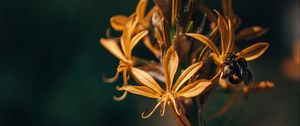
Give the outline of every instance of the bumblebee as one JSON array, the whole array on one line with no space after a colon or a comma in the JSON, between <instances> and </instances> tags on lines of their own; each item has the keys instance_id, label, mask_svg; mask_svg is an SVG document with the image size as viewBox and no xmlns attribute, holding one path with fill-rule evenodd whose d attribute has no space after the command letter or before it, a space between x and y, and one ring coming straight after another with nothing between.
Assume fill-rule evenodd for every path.
<instances>
[{"instance_id":1,"label":"bumblebee","mask_svg":"<svg viewBox=\"0 0 300 126\"><path fill-rule=\"evenodd\" d=\"M228 81L233 84L241 84L239 83L244 82L245 85L249 85L252 81L252 76L251 72L247 69L247 61L243 58L239 56L233 55L235 54L230 54L230 56L224 60L224 68L225 76Z\"/></svg>"}]
</instances>

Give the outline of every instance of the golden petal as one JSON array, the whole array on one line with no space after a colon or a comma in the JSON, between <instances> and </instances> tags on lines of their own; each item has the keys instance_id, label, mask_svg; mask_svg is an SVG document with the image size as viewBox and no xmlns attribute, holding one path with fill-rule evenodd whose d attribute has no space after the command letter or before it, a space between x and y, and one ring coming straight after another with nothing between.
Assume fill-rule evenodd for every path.
<instances>
[{"instance_id":1,"label":"golden petal","mask_svg":"<svg viewBox=\"0 0 300 126\"><path fill-rule=\"evenodd\" d=\"M143 42L146 47L158 58L161 57L161 51L152 44L149 36L145 36L147 37L144 37Z\"/></svg>"},{"instance_id":2,"label":"golden petal","mask_svg":"<svg viewBox=\"0 0 300 126\"><path fill-rule=\"evenodd\" d=\"M157 10L156 6L152 8L147 14L144 18L144 20L146 23L150 23L150 22L152 18L153 13L157 11Z\"/></svg>"},{"instance_id":3,"label":"golden petal","mask_svg":"<svg viewBox=\"0 0 300 126\"><path fill-rule=\"evenodd\" d=\"M183 72L178 78L174 85L175 86L171 89L175 92L177 92L185 82L189 79L200 69L203 64L202 62L197 62L199 63L196 63L190 66L185 70Z\"/></svg>"},{"instance_id":4,"label":"golden petal","mask_svg":"<svg viewBox=\"0 0 300 126\"><path fill-rule=\"evenodd\" d=\"M140 0L137 6L136 11L137 17L139 22L142 22L144 17L147 4L148 0Z\"/></svg>"},{"instance_id":5,"label":"golden petal","mask_svg":"<svg viewBox=\"0 0 300 126\"><path fill-rule=\"evenodd\" d=\"M212 84L212 82L208 80L201 79L201 80L196 81L190 84L189 84L181 89L176 95L177 95L177 97L183 96L184 97L193 97L198 95L202 93L208 86Z\"/></svg>"},{"instance_id":6,"label":"golden petal","mask_svg":"<svg viewBox=\"0 0 300 126\"><path fill-rule=\"evenodd\" d=\"M128 86L124 86L118 89L118 90L123 91L127 91L134 94L143 96L151 98L155 98L156 99L160 98L160 95L158 94L154 91L148 87L146 86L138 86L126 85Z\"/></svg>"},{"instance_id":7,"label":"golden petal","mask_svg":"<svg viewBox=\"0 0 300 126\"><path fill-rule=\"evenodd\" d=\"M117 16L113 16L110 20L111 25L114 30L118 31L122 31L123 30L125 26L128 21L128 17L123 15L115 15Z\"/></svg>"},{"instance_id":8,"label":"golden petal","mask_svg":"<svg viewBox=\"0 0 300 126\"><path fill-rule=\"evenodd\" d=\"M244 49L236 54L236 55L240 56L244 58L248 61L250 61L256 59L262 55L268 48L269 47L269 43L264 42L260 42L255 44L254 44Z\"/></svg>"},{"instance_id":9,"label":"golden petal","mask_svg":"<svg viewBox=\"0 0 300 126\"><path fill-rule=\"evenodd\" d=\"M146 31L143 31L137 34L131 39L130 46L130 53L131 51L139 41L143 38L148 34L148 30L144 30Z\"/></svg>"},{"instance_id":10,"label":"golden petal","mask_svg":"<svg viewBox=\"0 0 300 126\"><path fill-rule=\"evenodd\" d=\"M254 26L250 27L243 29L237 33L236 37L236 41L247 40L259 37L266 33L268 30L264 28L257 26Z\"/></svg>"},{"instance_id":11,"label":"golden petal","mask_svg":"<svg viewBox=\"0 0 300 126\"><path fill-rule=\"evenodd\" d=\"M144 71L137 68L132 68L132 72L133 76L136 80L139 83L146 86L160 94L162 94L164 92L160 86L154 79L153 77L146 72L144 72Z\"/></svg>"},{"instance_id":12,"label":"golden petal","mask_svg":"<svg viewBox=\"0 0 300 126\"><path fill-rule=\"evenodd\" d=\"M117 41L113 39L106 39L102 38L101 37L100 42L103 46L105 48L116 57L121 60L127 63L129 63L131 62L127 59L126 58L123 54L119 46Z\"/></svg>"},{"instance_id":13,"label":"golden petal","mask_svg":"<svg viewBox=\"0 0 300 126\"><path fill-rule=\"evenodd\" d=\"M172 45L167 51L163 59L164 73L165 74L166 86L167 91L170 91L172 86L174 77L176 73L179 61L178 55L177 54Z\"/></svg>"},{"instance_id":14,"label":"golden petal","mask_svg":"<svg viewBox=\"0 0 300 126\"><path fill-rule=\"evenodd\" d=\"M228 19L228 40L227 44L225 48L226 50L224 54L227 54L232 52L233 51L234 43L235 35L234 31L234 27L232 25L232 20L230 19Z\"/></svg>"},{"instance_id":15,"label":"golden petal","mask_svg":"<svg viewBox=\"0 0 300 126\"><path fill-rule=\"evenodd\" d=\"M222 49L221 53L222 55L225 54L227 45L228 45L229 40L227 39L229 38L228 31L229 29L227 25L226 21L222 15L216 10L214 11L217 13L218 17L218 25L221 38L221 49Z\"/></svg>"},{"instance_id":16,"label":"golden petal","mask_svg":"<svg viewBox=\"0 0 300 126\"><path fill-rule=\"evenodd\" d=\"M214 43L207 37L201 34L193 33L186 33L186 35L194 38L198 40L207 46L211 49L214 51L212 52L214 52L218 55L220 55L220 53L218 49Z\"/></svg>"}]
</instances>

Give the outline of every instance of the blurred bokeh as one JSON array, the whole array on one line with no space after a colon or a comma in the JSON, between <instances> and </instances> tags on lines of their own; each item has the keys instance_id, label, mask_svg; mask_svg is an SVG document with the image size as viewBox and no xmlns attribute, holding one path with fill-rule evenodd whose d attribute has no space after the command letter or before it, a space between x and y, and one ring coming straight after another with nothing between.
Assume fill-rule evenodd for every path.
<instances>
[{"instance_id":1,"label":"blurred bokeh","mask_svg":"<svg viewBox=\"0 0 300 126\"><path fill-rule=\"evenodd\" d=\"M111 84L106 84L101 81L101 75L114 75L117 63L117 59L107 52L98 42L99 38L105 36L105 32L109 25L109 18L116 14L122 14L129 15L134 10L138 0L22 0L0 0L0 126L115 126L124 125L128 126L143 125L174 125L171 115L160 118L158 114L146 120L141 119L140 115L147 105L156 102L138 96L130 95L125 101L117 102L111 98L118 93L115 89L115 85L121 83L121 81ZM259 59L249 64L254 76L255 81L268 80L275 82L275 89L259 94L251 94L248 100L239 102L222 117L207 123L211 125L224 125L266 126L270 125L277 126L299 126L300 110L299 78L291 77L284 72L284 64L287 60L299 57L299 55L294 56L293 46L300 46L292 43L299 42L300 4L298 0L243 0L233 0L235 11L243 20L242 27L257 25L269 28L269 32L264 36L254 41L269 41L271 45L267 52ZM206 0L207 4L217 7L220 0ZM223 104L225 98L215 102L211 102L218 106ZM295 65L294 69L298 75L299 65ZM216 108L211 108L206 111L216 111Z\"/></svg>"}]
</instances>

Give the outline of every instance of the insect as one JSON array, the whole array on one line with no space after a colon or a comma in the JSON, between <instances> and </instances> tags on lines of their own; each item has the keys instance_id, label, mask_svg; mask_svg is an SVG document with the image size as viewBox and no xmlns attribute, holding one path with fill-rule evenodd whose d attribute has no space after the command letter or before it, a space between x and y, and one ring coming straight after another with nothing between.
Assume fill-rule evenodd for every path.
<instances>
[{"instance_id":1,"label":"insect","mask_svg":"<svg viewBox=\"0 0 300 126\"><path fill-rule=\"evenodd\" d=\"M226 74L225 74L228 81L233 84L238 84L242 82L244 82L245 85L249 85L252 81L252 76L251 72L247 69L247 61L243 58L239 56L233 55L235 54L230 54L230 56L224 60L224 66L225 64L224 70Z\"/></svg>"}]
</instances>

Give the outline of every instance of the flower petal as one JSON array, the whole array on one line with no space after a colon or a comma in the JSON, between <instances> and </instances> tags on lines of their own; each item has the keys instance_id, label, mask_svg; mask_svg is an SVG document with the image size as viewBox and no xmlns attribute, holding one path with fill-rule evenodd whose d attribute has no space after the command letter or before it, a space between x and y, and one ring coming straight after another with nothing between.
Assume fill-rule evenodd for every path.
<instances>
[{"instance_id":1,"label":"flower petal","mask_svg":"<svg viewBox=\"0 0 300 126\"><path fill-rule=\"evenodd\" d=\"M225 54L231 53L233 51L234 43L235 42L234 39L235 39L234 36L235 38L234 28L232 24L232 20L230 19L228 19L228 40L227 44L225 48L226 49L224 53Z\"/></svg>"},{"instance_id":2,"label":"flower petal","mask_svg":"<svg viewBox=\"0 0 300 126\"><path fill-rule=\"evenodd\" d=\"M123 15L115 15L117 16L113 16L110 20L111 25L114 30L118 31L122 31L123 30L125 26L128 21L128 17Z\"/></svg>"},{"instance_id":3,"label":"flower petal","mask_svg":"<svg viewBox=\"0 0 300 126\"><path fill-rule=\"evenodd\" d=\"M149 36L145 36L147 37L144 37L143 42L146 47L158 58L161 57L161 51L152 44Z\"/></svg>"},{"instance_id":4,"label":"flower petal","mask_svg":"<svg viewBox=\"0 0 300 126\"><path fill-rule=\"evenodd\" d=\"M181 96L186 97L193 97L198 95L204 91L209 85L211 85L212 82L208 80L202 80L204 79L200 80L199 80L187 85L188 86L186 86L176 94L178 98L179 97Z\"/></svg>"},{"instance_id":5,"label":"flower petal","mask_svg":"<svg viewBox=\"0 0 300 126\"><path fill-rule=\"evenodd\" d=\"M161 88L159 84L155 81L153 77L146 72L144 72L144 71L137 68L132 68L132 72L133 76L136 80L137 82L146 86L158 93L161 94L164 92Z\"/></svg>"},{"instance_id":6,"label":"flower petal","mask_svg":"<svg viewBox=\"0 0 300 126\"><path fill-rule=\"evenodd\" d=\"M158 94L148 87L144 86L138 86L126 85L128 86L124 86L118 89L118 90L123 91L127 91L134 94L143 96L151 98L155 98L156 99L160 98L159 94Z\"/></svg>"},{"instance_id":7,"label":"flower petal","mask_svg":"<svg viewBox=\"0 0 300 126\"><path fill-rule=\"evenodd\" d=\"M144 31L143 31L137 34L131 39L130 46L130 51L132 51L132 50L139 41L148 34L148 31L146 30Z\"/></svg>"},{"instance_id":8,"label":"flower petal","mask_svg":"<svg viewBox=\"0 0 300 126\"><path fill-rule=\"evenodd\" d=\"M222 48L221 54L225 54L227 50L226 47L228 47L229 41L228 37L229 38L228 32L229 33L228 31L229 29L227 25L226 21L222 15L216 10L213 10L217 13L218 17L218 22L219 30L221 38L221 50Z\"/></svg>"},{"instance_id":9,"label":"flower petal","mask_svg":"<svg viewBox=\"0 0 300 126\"><path fill-rule=\"evenodd\" d=\"M139 22L142 22L144 17L147 4L148 0L140 0L137 6L136 11L137 17Z\"/></svg>"},{"instance_id":10,"label":"flower petal","mask_svg":"<svg viewBox=\"0 0 300 126\"><path fill-rule=\"evenodd\" d=\"M256 59L262 55L268 48L269 47L269 43L264 42L260 42L255 44L254 44L244 49L236 54L236 55L240 56L244 58L248 61L250 61Z\"/></svg>"},{"instance_id":11,"label":"flower petal","mask_svg":"<svg viewBox=\"0 0 300 126\"><path fill-rule=\"evenodd\" d=\"M264 28L257 26L254 26L250 27L243 29L237 33L236 37L236 41L247 40L259 37L266 33L268 30Z\"/></svg>"},{"instance_id":12,"label":"flower petal","mask_svg":"<svg viewBox=\"0 0 300 126\"><path fill-rule=\"evenodd\" d=\"M220 55L220 53L218 49L214 43L207 37L201 34L193 33L186 33L186 35L194 38L198 40L207 46L211 49L218 55Z\"/></svg>"},{"instance_id":13,"label":"flower petal","mask_svg":"<svg viewBox=\"0 0 300 126\"><path fill-rule=\"evenodd\" d=\"M177 54L172 45L167 51L163 59L164 72L166 83L166 87L167 91L170 91L172 86L174 77L176 73L179 61L178 55Z\"/></svg>"},{"instance_id":14,"label":"flower petal","mask_svg":"<svg viewBox=\"0 0 300 126\"><path fill-rule=\"evenodd\" d=\"M200 69L203 64L202 62L197 62L199 63L196 63L190 66L185 70L184 71L178 78L173 88L171 89L175 92L177 92L184 83L189 79Z\"/></svg>"},{"instance_id":15,"label":"flower petal","mask_svg":"<svg viewBox=\"0 0 300 126\"><path fill-rule=\"evenodd\" d=\"M101 38L100 40L100 44L103 45L104 49L105 48L116 57L121 60L125 62L129 63L131 62L127 59L126 58L123 54L119 46L117 41L113 39L107 39Z\"/></svg>"}]
</instances>

